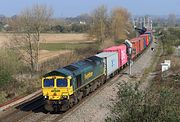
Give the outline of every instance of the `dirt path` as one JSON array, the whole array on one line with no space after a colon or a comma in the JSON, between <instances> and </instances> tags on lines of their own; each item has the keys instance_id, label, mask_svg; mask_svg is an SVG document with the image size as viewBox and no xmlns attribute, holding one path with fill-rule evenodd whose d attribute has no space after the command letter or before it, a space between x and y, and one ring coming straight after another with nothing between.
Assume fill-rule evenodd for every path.
<instances>
[{"instance_id":1,"label":"dirt path","mask_svg":"<svg viewBox=\"0 0 180 122\"><path fill-rule=\"evenodd\" d=\"M147 68L151 65L153 57L154 55L155 57L155 52L152 52L150 48L137 60L137 62L133 64L132 69L132 73L135 77L136 78L131 78L127 75L124 75L118 78L119 79L112 82L114 83L104 89L97 95L93 98L87 101L85 101L85 103L79 106L80 107L64 117L60 120L58 121L65 122L104 122L105 119L109 113L110 112L108 106L111 105L112 101L115 100L117 91L117 83L124 81L129 82L135 82L141 79L142 74L145 70ZM156 44L154 43L150 46L152 47L156 47ZM124 72L128 73L128 69Z\"/></svg>"}]
</instances>

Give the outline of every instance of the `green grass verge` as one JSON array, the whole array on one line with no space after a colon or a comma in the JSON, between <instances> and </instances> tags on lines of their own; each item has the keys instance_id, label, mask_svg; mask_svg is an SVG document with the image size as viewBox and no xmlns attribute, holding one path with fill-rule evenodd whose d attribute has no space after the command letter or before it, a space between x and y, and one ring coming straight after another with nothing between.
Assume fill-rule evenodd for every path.
<instances>
[{"instance_id":1,"label":"green grass verge","mask_svg":"<svg viewBox=\"0 0 180 122\"><path fill-rule=\"evenodd\" d=\"M89 46L93 45L93 43L40 43L40 49L43 50L55 51L62 50L73 50L81 48L85 48Z\"/></svg>"}]
</instances>

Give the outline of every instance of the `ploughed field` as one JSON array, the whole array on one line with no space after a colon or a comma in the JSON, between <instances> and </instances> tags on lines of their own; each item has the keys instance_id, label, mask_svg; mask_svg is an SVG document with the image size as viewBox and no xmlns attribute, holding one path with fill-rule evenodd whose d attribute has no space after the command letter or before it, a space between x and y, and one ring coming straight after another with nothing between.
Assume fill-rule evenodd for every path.
<instances>
[{"instance_id":1,"label":"ploughed field","mask_svg":"<svg viewBox=\"0 0 180 122\"><path fill-rule=\"evenodd\" d=\"M41 39L40 46L40 58L39 56L40 62L43 61L47 60L47 59L55 57L61 54L63 54L71 52L73 50L81 48L85 48L93 43L93 41L89 41L88 38L87 34L81 33L83 34L77 34L71 33L65 34L61 34L47 33L49 34L42 33L40 39ZM2 47L6 45L6 42L8 42L12 36L12 34L6 33L0 33L0 47Z\"/></svg>"}]
</instances>

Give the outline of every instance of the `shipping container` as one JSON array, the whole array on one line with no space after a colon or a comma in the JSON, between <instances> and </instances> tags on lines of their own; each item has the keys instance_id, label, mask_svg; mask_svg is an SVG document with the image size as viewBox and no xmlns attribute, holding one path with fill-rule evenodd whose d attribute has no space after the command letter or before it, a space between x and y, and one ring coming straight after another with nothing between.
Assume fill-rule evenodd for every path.
<instances>
[{"instance_id":1,"label":"shipping container","mask_svg":"<svg viewBox=\"0 0 180 122\"><path fill-rule=\"evenodd\" d=\"M98 54L95 56L102 58L103 58L104 66L104 70L107 77L108 78L119 68L118 65L118 53L116 52L103 52Z\"/></svg>"},{"instance_id":2,"label":"shipping container","mask_svg":"<svg viewBox=\"0 0 180 122\"><path fill-rule=\"evenodd\" d=\"M144 49L144 39L139 37L139 51L141 54Z\"/></svg>"},{"instance_id":3,"label":"shipping container","mask_svg":"<svg viewBox=\"0 0 180 122\"><path fill-rule=\"evenodd\" d=\"M139 37L141 38L145 41L143 43L144 45L144 49L147 47L146 42L146 38L142 36Z\"/></svg>"},{"instance_id":4,"label":"shipping container","mask_svg":"<svg viewBox=\"0 0 180 122\"><path fill-rule=\"evenodd\" d=\"M150 35L146 34L143 34L139 36L142 37L146 40L145 44L146 42L146 48L149 44L149 37L148 36Z\"/></svg>"},{"instance_id":5,"label":"shipping container","mask_svg":"<svg viewBox=\"0 0 180 122\"><path fill-rule=\"evenodd\" d=\"M140 46L139 42L139 38L134 38L129 41L132 43L132 59L137 56L140 52L140 47L138 46Z\"/></svg>"},{"instance_id":6,"label":"shipping container","mask_svg":"<svg viewBox=\"0 0 180 122\"><path fill-rule=\"evenodd\" d=\"M150 44L153 40L153 35L152 31L147 31L144 33L149 35L149 42Z\"/></svg>"},{"instance_id":7,"label":"shipping container","mask_svg":"<svg viewBox=\"0 0 180 122\"><path fill-rule=\"evenodd\" d=\"M118 54L118 66L119 68L123 66L127 63L127 55L126 50L127 48L125 44L122 44L118 46L114 46L103 50L105 52L117 52Z\"/></svg>"}]
</instances>

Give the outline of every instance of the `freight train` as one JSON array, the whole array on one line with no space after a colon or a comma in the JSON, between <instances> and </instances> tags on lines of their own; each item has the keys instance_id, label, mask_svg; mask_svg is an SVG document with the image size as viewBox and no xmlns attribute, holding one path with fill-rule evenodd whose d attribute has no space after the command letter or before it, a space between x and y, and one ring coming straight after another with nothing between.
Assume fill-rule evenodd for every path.
<instances>
[{"instance_id":1,"label":"freight train","mask_svg":"<svg viewBox=\"0 0 180 122\"><path fill-rule=\"evenodd\" d=\"M121 69L125 67L128 63L128 48L127 44L121 44L117 46L108 47L110 48L105 49L100 53L85 59L76 62L64 67L55 70L48 73L43 76L42 81L42 89L43 95L45 99L45 109L48 111L65 111L72 107L74 105L78 103L81 99L97 89L97 88L103 84L110 78L114 76L119 73ZM151 31L146 31L145 33L137 37L130 40L129 40L132 44L132 57L131 55L132 60L134 59L144 51L149 45L153 40L153 35Z\"/></svg>"}]
</instances>

